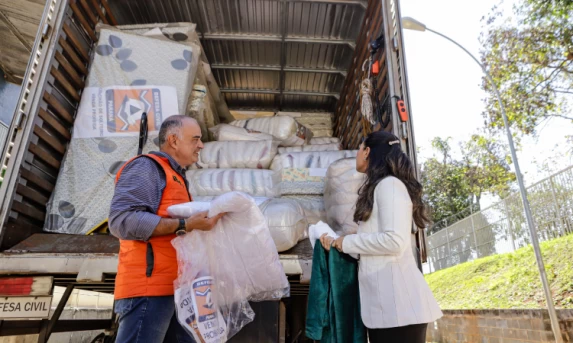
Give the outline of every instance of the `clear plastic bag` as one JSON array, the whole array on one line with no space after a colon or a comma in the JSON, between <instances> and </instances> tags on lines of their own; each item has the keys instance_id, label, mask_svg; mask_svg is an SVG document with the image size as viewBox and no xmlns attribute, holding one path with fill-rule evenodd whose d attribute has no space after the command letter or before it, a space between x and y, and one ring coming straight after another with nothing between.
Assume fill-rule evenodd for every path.
<instances>
[{"instance_id":1,"label":"clear plastic bag","mask_svg":"<svg viewBox=\"0 0 573 343\"><path fill-rule=\"evenodd\" d=\"M213 343L225 342L234 335L254 318L254 314L247 301L278 300L289 295L290 288L264 217L254 199L245 193L231 192L218 197L210 203L209 216L226 213L212 230L207 232L195 230L184 236L175 238L172 242L177 252L179 273L174 285L178 320L198 342ZM189 216L205 209L205 204L187 203L189 211L184 215Z\"/></svg>"}]
</instances>

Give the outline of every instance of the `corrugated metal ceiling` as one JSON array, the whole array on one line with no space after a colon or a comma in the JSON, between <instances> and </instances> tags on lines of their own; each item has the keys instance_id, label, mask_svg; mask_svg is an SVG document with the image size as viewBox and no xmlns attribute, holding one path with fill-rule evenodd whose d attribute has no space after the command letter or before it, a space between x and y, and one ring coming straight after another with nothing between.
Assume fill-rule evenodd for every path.
<instances>
[{"instance_id":1,"label":"corrugated metal ceiling","mask_svg":"<svg viewBox=\"0 0 573 343\"><path fill-rule=\"evenodd\" d=\"M353 55L356 40L364 17L367 0L146 0L111 0L110 4L120 24L137 24L163 22L195 22L206 54L212 66L214 74L227 100L229 106L235 108L257 108L323 110L333 111Z\"/></svg>"}]
</instances>

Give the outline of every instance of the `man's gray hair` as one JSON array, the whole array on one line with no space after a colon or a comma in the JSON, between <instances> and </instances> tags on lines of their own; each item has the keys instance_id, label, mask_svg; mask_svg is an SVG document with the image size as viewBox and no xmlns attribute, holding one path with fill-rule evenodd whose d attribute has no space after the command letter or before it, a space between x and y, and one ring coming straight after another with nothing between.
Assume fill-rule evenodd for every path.
<instances>
[{"instance_id":1,"label":"man's gray hair","mask_svg":"<svg viewBox=\"0 0 573 343\"><path fill-rule=\"evenodd\" d=\"M159 147L162 147L165 143L170 135L175 134L178 138L182 139L181 130L184 120L190 120L193 122L197 123L195 119L193 118L182 115L172 115L165 119L162 124L160 128L159 135Z\"/></svg>"}]
</instances>

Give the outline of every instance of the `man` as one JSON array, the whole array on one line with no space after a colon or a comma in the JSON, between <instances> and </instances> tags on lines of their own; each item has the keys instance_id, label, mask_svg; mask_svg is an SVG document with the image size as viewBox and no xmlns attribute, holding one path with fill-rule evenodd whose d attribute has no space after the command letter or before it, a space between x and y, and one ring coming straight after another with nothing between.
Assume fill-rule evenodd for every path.
<instances>
[{"instance_id":1,"label":"man","mask_svg":"<svg viewBox=\"0 0 573 343\"><path fill-rule=\"evenodd\" d=\"M139 156L127 162L116 175L116 185L109 216L109 225L111 233L120 239L120 248L118 270L115 289L115 311L119 317L119 328L116 342L193 342L192 338L177 321L175 310L173 281L177 278L177 265L176 252L170 241L178 235L195 230L211 230L223 214L210 218L204 212L183 220L169 218L167 211L168 206L192 201L185 176L185 168L196 162L203 146L200 127L194 119L179 114L166 118L159 131L159 143L160 151Z\"/></svg>"}]
</instances>

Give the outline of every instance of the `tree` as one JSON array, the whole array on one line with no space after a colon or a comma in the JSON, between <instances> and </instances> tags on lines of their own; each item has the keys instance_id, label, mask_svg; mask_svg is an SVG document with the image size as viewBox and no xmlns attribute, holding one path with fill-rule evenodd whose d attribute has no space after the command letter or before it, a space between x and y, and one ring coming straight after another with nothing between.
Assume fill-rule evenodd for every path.
<instances>
[{"instance_id":1,"label":"tree","mask_svg":"<svg viewBox=\"0 0 573 343\"><path fill-rule=\"evenodd\" d=\"M435 224L443 219L457 214L468 208L473 209L470 213L480 208L479 203L483 193L488 192L504 197L509 191L511 185L515 179L515 174L510 171L510 159L503 146L494 138L478 135L473 135L470 140L461 144L462 158L458 159L453 158L449 138L445 139L436 136L432 142L432 147L437 154L425 162L422 167L421 180L424 187L424 199L431 209L432 219ZM440 230L441 226L435 228Z\"/></svg>"},{"instance_id":2,"label":"tree","mask_svg":"<svg viewBox=\"0 0 573 343\"><path fill-rule=\"evenodd\" d=\"M483 46L481 53L482 62L486 65L494 81L501 93L510 123L523 134L535 134L538 125L550 118L563 118L573 120L569 104L573 98L573 1L569 0L552 1L546 0L526 0L513 7L514 18L501 22L501 12L494 8L486 22L486 31L480 39ZM488 93L484 115L488 126L495 128L503 127L503 122L496 97L489 82L485 78L482 83L482 88Z\"/></svg>"},{"instance_id":3,"label":"tree","mask_svg":"<svg viewBox=\"0 0 573 343\"><path fill-rule=\"evenodd\" d=\"M436 223L463 210L471 205L471 201L468 187L464 177L464 166L460 162L453 159L451 155L451 148L449 144L450 138L444 139L437 137L432 140L432 146L435 152L439 153L439 157L435 156L429 159L422 165L421 176L421 181L424 187L424 199L431 210L432 220Z\"/></svg>"},{"instance_id":4,"label":"tree","mask_svg":"<svg viewBox=\"0 0 573 343\"><path fill-rule=\"evenodd\" d=\"M475 134L471 139L462 146L463 161L466 180L471 194L476 197L476 204L479 206L482 194L486 192L495 194L502 198L508 195L510 190L510 186L516 179L515 174L509 170L511 161L504 146L494 138Z\"/></svg>"}]
</instances>

